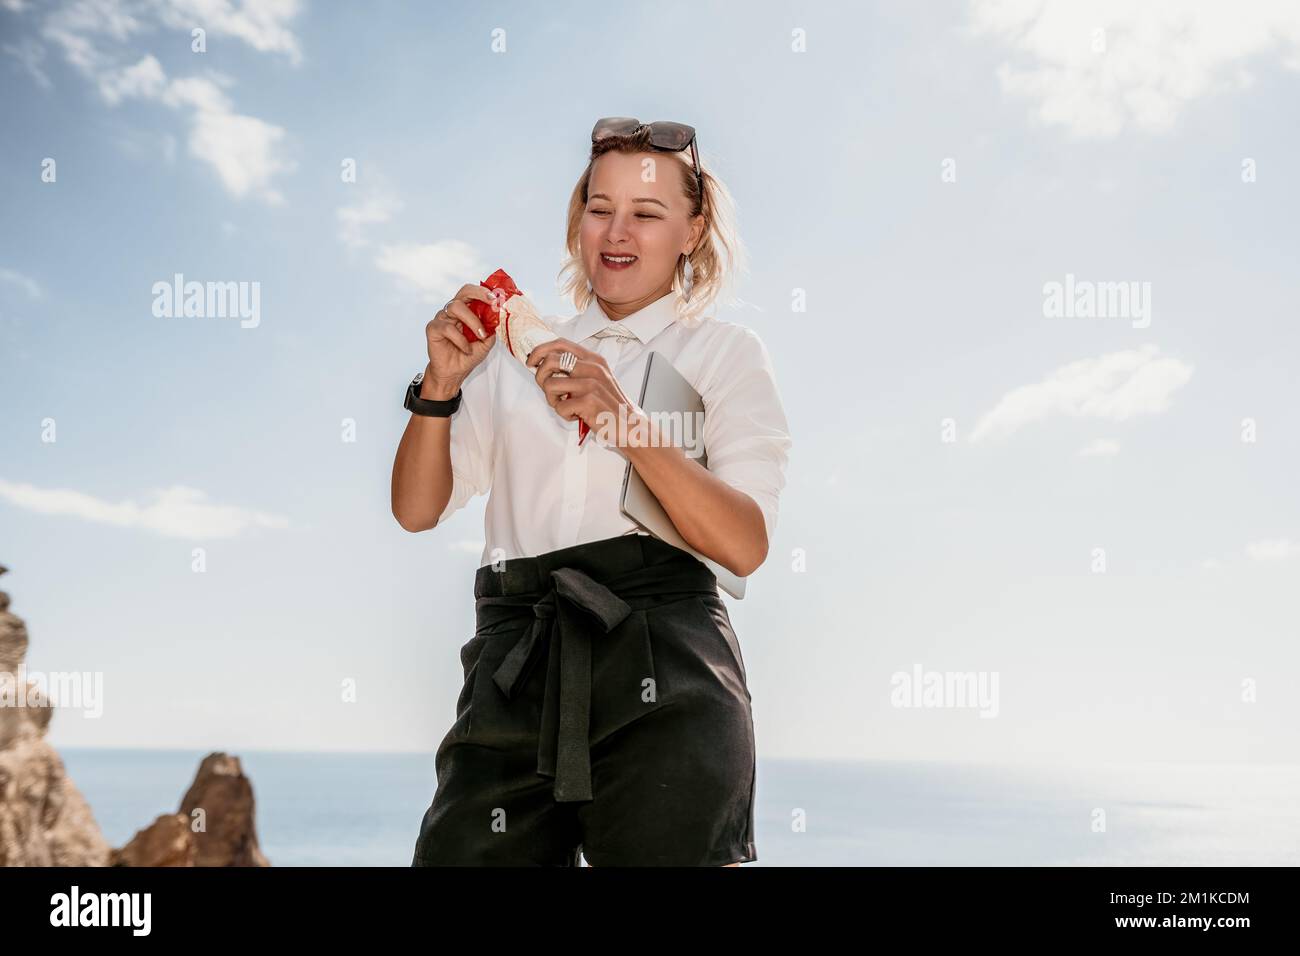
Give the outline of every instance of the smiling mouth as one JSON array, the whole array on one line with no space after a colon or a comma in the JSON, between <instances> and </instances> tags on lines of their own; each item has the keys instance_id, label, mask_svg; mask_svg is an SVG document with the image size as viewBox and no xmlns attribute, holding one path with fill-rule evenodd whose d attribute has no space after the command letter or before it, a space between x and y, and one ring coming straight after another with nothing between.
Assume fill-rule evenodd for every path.
<instances>
[{"instance_id":1,"label":"smiling mouth","mask_svg":"<svg viewBox=\"0 0 1300 956\"><path fill-rule=\"evenodd\" d=\"M637 261L638 257L634 256L613 256L602 253L600 257L603 264L608 267L617 269L629 267Z\"/></svg>"}]
</instances>

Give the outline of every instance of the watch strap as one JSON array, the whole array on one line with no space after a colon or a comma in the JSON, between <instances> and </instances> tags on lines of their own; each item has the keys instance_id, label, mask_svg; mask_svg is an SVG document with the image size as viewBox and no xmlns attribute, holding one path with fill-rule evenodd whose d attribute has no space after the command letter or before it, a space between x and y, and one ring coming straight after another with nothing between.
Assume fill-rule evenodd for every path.
<instances>
[{"instance_id":1,"label":"watch strap","mask_svg":"<svg viewBox=\"0 0 1300 956\"><path fill-rule=\"evenodd\" d=\"M419 396L419 390L424 374L422 370L408 386L404 403L404 407L415 414L430 417L449 417L459 409L463 395L463 390L458 388L457 393L450 399L444 400L424 399Z\"/></svg>"}]
</instances>

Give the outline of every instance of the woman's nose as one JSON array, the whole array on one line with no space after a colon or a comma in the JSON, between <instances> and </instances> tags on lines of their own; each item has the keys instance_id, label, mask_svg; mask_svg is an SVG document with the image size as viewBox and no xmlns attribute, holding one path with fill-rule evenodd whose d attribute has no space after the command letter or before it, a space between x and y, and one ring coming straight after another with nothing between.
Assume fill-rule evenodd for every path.
<instances>
[{"instance_id":1,"label":"woman's nose","mask_svg":"<svg viewBox=\"0 0 1300 956\"><path fill-rule=\"evenodd\" d=\"M622 214L616 214L610 218L607 237L612 241L616 241L630 236L629 227L629 216Z\"/></svg>"}]
</instances>

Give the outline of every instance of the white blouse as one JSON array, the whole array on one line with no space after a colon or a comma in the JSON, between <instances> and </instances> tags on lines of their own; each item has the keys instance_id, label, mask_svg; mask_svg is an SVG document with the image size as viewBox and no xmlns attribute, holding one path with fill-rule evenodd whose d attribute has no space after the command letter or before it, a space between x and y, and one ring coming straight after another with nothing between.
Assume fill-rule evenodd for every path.
<instances>
[{"instance_id":1,"label":"white blouse","mask_svg":"<svg viewBox=\"0 0 1300 956\"><path fill-rule=\"evenodd\" d=\"M551 408L533 373L499 341L464 381L462 403L451 419L450 448L454 487L439 524L475 496L489 492L485 516L485 543L479 566L630 533L647 533L620 511L619 502L627 459L620 449L600 443L594 430L579 448L576 421L566 422ZM543 319L558 335L604 356L625 393L636 402L649 350L663 354L701 395L706 408L702 438L710 472L754 499L764 515L769 543L773 540L791 440L770 357L758 335L750 328L711 316L692 329L677 321L678 292L674 291L616 323L608 319L595 298L584 312L569 318L547 317ZM620 324L636 337L591 337L601 329Z\"/></svg>"}]
</instances>

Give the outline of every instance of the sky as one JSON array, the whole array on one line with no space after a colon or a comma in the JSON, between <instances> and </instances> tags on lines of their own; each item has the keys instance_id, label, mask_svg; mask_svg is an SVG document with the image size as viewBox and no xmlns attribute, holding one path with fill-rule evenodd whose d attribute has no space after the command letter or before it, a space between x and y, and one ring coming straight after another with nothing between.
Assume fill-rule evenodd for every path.
<instances>
[{"instance_id":1,"label":"sky","mask_svg":"<svg viewBox=\"0 0 1300 956\"><path fill-rule=\"evenodd\" d=\"M60 706L50 732L56 746L431 752L451 723L462 677L457 651L473 633L472 580L483 542L483 497L431 532L408 534L391 518L389 484L407 382L425 363L423 326L456 288L505 267L548 315L575 313L558 292L566 205L598 116L681 120L697 127L701 154L733 192L750 268L719 315L755 329L770 351L794 439L775 539L744 600L726 599L747 665L760 757L1056 762L1294 763L1300 755L1300 464L1296 240L1300 8L1290 3L1116 2L383 4L0 0L0 562L11 570L0 583L30 628L29 672L99 674L98 706ZM917 675L980 675L997 707L899 705ZM175 278L235 285L249 297L225 315L185 315L158 292Z\"/></svg>"}]
</instances>

